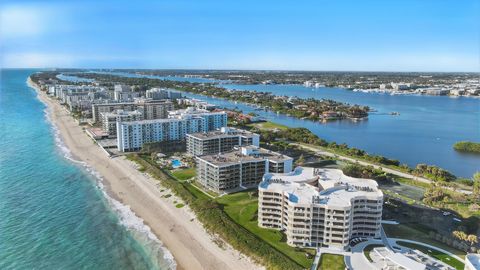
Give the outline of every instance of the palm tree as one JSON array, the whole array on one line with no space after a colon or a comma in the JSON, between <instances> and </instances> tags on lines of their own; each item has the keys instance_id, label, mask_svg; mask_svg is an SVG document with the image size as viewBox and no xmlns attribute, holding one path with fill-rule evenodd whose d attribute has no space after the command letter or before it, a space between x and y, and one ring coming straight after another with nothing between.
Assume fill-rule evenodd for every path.
<instances>
[{"instance_id":1,"label":"palm tree","mask_svg":"<svg viewBox=\"0 0 480 270\"><path fill-rule=\"evenodd\" d=\"M469 235L468 235L466 240L472 244L470 245L473 245L477 243L478 243L478 237L476 235L472 234L471 234Z\"/></svg>"}]
</instances>

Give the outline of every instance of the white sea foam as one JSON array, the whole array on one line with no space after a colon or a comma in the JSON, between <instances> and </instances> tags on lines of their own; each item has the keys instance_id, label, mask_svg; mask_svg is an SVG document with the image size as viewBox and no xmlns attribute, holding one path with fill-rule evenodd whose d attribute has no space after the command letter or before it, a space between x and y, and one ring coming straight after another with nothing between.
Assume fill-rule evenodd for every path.
<instances>
[{"instance_id":1,"label":"white sea foam","mask_svg":"<svg viewBox=\"0 0 480 270\"><path fill-rule=\"evenodd\" d=\"M149 226L144 223L144 221L133 212L128 205L125 205L109 196L105 190L102 176L85 162L74 159L70 149L65 144L61 138L60 132L51 118L50 111L48 105L44 103L47 106L44 111L46 120L48 121L53 131L55 143L57 147L66 159L76 164L80 165L97 180L96 185L102 192L112 210L116 213L119 218L121 224L131 232L134 237L145 243L154 260L156 265L161 269L176 269L177 265L172 254L154 234Z\"/></svg>"},{"instance_id":2,"label":"white sea foam","mask_svg":"<svg viewBox=\"0 0 480 270\"><path fill-rule=\"evenodd\" d=\"M156 236L151 230L151 228L144 223L144 221L133 212L128 205L125 205L109 196L105 190L101 181L98 184L109 204L119 217L121 224L134 233L137 238L148 245L152 254L152 258L156 259L156 264L162 269L176 269L176 263L172 254L171 253ZM91 169L89 170L97 179L101 179L99 173ZM158 259L162 257L162 261Z\"/></svg>"}]
</instances>

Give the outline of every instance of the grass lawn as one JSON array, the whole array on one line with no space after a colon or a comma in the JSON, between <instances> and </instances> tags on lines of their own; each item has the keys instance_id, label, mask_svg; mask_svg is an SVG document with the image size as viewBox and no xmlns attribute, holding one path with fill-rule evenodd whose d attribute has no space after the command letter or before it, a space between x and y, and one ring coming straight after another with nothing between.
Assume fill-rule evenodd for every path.
<instances>
[{"instance_id":1,"label":"grass lawn","mask_svg":"<svg viewBox=\"0 0 480 270\"><path fill-rule=\"evenodd\" d=\"M206 196L208 196L211 198L209 199L214 199L220 195L218 194L213 191L206 189L202 188L200 184L195 182L193 183L191 183L192 188L193 188L197 189L197 191L202 193Z\"/></svg>"},{"instance_id":2,"label":"grass lawn","mask_svg":"<svg viewBox=\"0 0 480 270\"><path fill-rule=\"evenodd\" d=\"M189 183L183 183L184 186L195 198L207 200L212 199L209 197L197 188L191 184Z\"/></svg>"},{"instance_id":3,"label":"grass lawn","mask_svg":"<svg viewBox=\"0 0 480 270\"><path fill-rule=\"evenodd\" d=\"M425 189L430 187L431 185L427 183L425 183L409 178L399 177L399 176L395 178L396 181L407 185L414 186Z\"/></svg>"},{"instance_id":4,"label":"grass lawn","mask_svg":"<svg viewBox=\"0 0 480 270\"><path fill-rule=\"evenodd\" d=\"M378 244L371 244L367 246L366 246L363 251L366 258L371 262L373 262L373 261L370 256L370 253L374 248L379 247L384 247L384 245Z\"/></svg>"},{"instance_id":5,"label":"grass lawn","mask_svg":"<svg viewBox=\"0 0 480 270\"><path fill-rule=\"evenodd\" d=\"M284 130L288 128L287 126L279 124L272 122L268 121L266 122L262 122L250 124L249 125L253 127L256 127L261 130L263 129L266 130L271 130L275 129Z\"/></svg>"},{"instance_id":6,"label":"grass lawn","mask_svg":"<svg viewBox=\"0 0 480 270\"><path fill-rule=\"evenodd\" d=\"M383 224L383 227L388 237L396 238L400 238L422 242L435 246L448 251L462 258L466 257L465 256L465 252L458 250L447 245L430 238L428 235L428 231L424 228L420 226L414 226L410 224L409 225L403 224L395 225Z\"/></svg>"},{"instance_id":7,"label":"grass lawn","mask_svg":"<svg viewBox=\"0 0 480 270\"><path fill-rule=\"evenodd\" d=\"M185 169L180 169L172 170L171 173L175 178L181 181L189 179L195 176L196 175L196 171L195 168L187 168Z\"/></svg>"},{"instance_id":8,"label":"grass lawn","mask_svg":"<svg viewBox=\"0 0 480 270\"><path fill-rule=\"evenodd\" d=\"M464 263L440 251L412 243L398 241L397 244L406 247L413 249L416 249L424 253L445 263L453 267L458 270L463 270L464 268Z\"/></svg>"},{"instance_id":9,"label":"grass lawn","mask_svg":"<svg viewBox=\"0 0 480 270\"><path fill-rule=\"evenodd\" d=\"M217 202L224 206L224 211L236 222L254 234L261 239L265 241L276 249L304 267L306 268L310 268L315 254L315 249L306 249L294 248L286 244L285 236L279 231L271 229L266 229L258 227L257 222L258 198L252 194L251 198L248 192L241 192L223 196L217 199ZM307 258L305 253L308 253L312 255L311 259Z\"/></svg>"},{"instance_id":10,"label":"grass lawn","mask_svg":"<svg viewBox=\"0 0 480 270\"><path fill-rule=\"evenodd\" d=\"M320 259L319 268L317 269L326 270L343 270L345 269L344 256L331 254L322 254Z\"/></svg>"}]
</instances>

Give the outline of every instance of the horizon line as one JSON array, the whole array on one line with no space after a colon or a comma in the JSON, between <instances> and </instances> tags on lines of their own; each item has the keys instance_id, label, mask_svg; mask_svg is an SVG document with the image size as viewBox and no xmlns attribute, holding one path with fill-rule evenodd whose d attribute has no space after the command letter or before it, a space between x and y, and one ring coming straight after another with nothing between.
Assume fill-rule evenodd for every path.
<instances>
[{"instance_id":1,"label":"horizon line","mask_svg":"<svg viewBox=\"0 0 480 270\"><path fill-rule=\"evenodd\" d=\"M478 71L411 71L390 71L368 70L311 70L280 69L239 69L227 68L223 69L209 68L138 68L118 67L114 68L110 67L0 67L0 69L4 70L27 69L41 69L45 70L50 69L69 70L67 69L76 70L152 70L175 71L231 71L256 72L260 71L267 72L317 72L340 73L465 73L480 74L480 70Z\"/></svg>"}]
</instances>

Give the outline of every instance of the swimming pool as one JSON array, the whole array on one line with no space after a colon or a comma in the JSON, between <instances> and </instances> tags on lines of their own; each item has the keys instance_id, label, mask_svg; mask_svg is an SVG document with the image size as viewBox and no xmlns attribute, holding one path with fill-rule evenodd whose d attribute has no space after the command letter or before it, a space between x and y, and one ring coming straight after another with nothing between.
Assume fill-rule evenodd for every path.
<instances>
[{"instance_id":1,"label":"swimming pool","mask_svg":"<svg viewBox=\"0 0 480 270\"><path fill-rule=\"evenodd\" d=\"M181 161L177 159L173 159L171 162L171 164L173 168L177 168L182 166L182 162Z\"/></svg>"}]
</instances>

